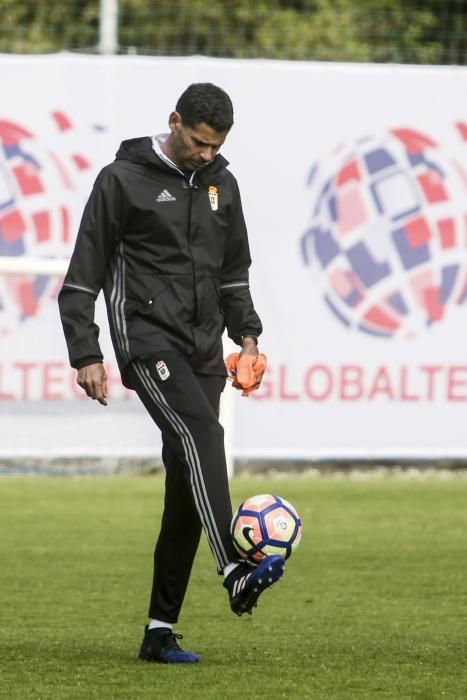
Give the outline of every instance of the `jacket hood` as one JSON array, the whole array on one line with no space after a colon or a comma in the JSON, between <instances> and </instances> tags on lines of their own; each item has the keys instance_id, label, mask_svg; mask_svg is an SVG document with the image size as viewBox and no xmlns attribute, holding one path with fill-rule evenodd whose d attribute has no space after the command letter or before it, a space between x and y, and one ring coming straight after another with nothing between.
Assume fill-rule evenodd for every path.
<instances>
[{"instance_id":1,"label":"jacket hood","mask_svg":"<svg viewBox=\"0 0 467 700\"><path fill-rule=\"evenodd\" d=\"M153 150L151 140L149 137L141 137L125 140L121 144L115 156L116 160L125 160L141 164L152 165L157 165L161 162Z\"/></svg>"},{"instance_id":2,"label":"jacket hood","mask_svg":"<svg viewBox=\"0 0 467 700\"><path fill-rule=\"evenodd\" d=\"M161 160L154 151L152 145L152 141L150 137L139 137L123 141L120 146L116 154L116 160L124 160L152 167L161 168L165 170L172 170L172 168ZM203 171L208 171L211 174L227 167L228 162L221 154L217 154L213 161L197 172L202 176Z\"/></svg>"}]
</instances>

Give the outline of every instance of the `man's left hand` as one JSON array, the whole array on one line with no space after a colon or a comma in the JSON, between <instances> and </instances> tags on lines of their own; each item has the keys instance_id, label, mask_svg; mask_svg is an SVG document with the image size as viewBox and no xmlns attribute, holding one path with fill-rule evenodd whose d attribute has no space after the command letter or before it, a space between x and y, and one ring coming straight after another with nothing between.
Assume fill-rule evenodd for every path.
<instances>
[{"instance_id":1,"label":"man's left hand","mask_svg":"<svg viewBox=\"0 0 467 700\"><path fill-rule=\"evenodd\" d=\"M242 341L242 349L241 353L234 353L229 356L226 361L227 368L233 387L242 390L242 396L247 396L253 391L259 388L267 363L266 355L259 353L255 340L245 337Z\"/></svg>"}]
</instances>

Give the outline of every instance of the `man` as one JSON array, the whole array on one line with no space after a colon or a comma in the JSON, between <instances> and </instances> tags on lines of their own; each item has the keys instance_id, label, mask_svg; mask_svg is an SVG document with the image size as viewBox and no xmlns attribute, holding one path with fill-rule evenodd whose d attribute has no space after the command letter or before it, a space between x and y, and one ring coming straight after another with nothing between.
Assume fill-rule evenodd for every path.
<instances>
[{"instance_id":1,"label":"man","mask_svg":"<svg viewBox=\"0 0 467 700\"><path fill-rule=\"evenodd\" d=\"M191 84L181 96L169 118L170 134L123 141L114 162L100 171L84 212L73 254L58 302L72 366L78 369L78 382L90 398L107 405L107 384L94 316L95 299L103 288L112 340L124 385L135 390L162 434L166 484L164 512L154 555L154 574L149 617L138 658L166 663L196 663L199 657L180 648L171 626L178 620L202 528L206 534L219 574L223 574L231 608L236 614L251 613L261 592L281 577L284 566L281 557L269 557L256 570L239 561L229 531L232 516L227 477L222 428L218 420L220 395L224 387L226 374L222 350L223 328L241 348L237 368L254 367L258 355L257 338L263 328L249 295L248 272L251 260L238 187L219 151L233 123L233 109L229 96L215 84ZM249 388L259 387L260 373Z\"/></svg>"}]
</instances>

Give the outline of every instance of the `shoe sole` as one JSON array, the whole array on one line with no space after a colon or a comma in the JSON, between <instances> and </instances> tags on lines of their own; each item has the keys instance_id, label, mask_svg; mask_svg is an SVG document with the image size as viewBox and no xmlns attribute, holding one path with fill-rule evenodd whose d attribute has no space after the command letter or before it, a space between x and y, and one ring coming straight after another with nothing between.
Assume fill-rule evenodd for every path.
<instances>
[{"instance_id":1,"label":"shoe sole","mask_svg":"<svg viewBox=\"0 0 467 700\"><path fill-rule=\"evenodd\" d=\"M282 576L285 568L285 561L278 555L271 555L261 562L249 577L246 585L239 595L231 600L231 610L239 616L245 613L252 614L252 610L256 605L258 599L262 592L279 580Z\"/></svg>"},{"instance_id":2,"label":"shoe sole","mask_svg":"<svg viewBox=\"0 0 467 700\"><path fill-rule=\"evenodd\" d=\"M182 652L183 656L173 656L168 659L160 658L154 658L151 654L140 651L138 655L138 659L144 661L154 663L158 663L167 665L180 664L191 664L198 663L200 658L195 655Z\"/></svg>"}]
</instances>

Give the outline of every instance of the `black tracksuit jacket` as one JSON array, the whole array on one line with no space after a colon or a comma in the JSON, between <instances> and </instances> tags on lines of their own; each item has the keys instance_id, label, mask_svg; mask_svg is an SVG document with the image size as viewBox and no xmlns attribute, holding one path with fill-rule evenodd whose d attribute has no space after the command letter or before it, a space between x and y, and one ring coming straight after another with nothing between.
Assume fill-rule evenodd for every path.
<instances>
[{"instance_id":1,"label":"black tracksuit jacket","mask_svg":"<svg viewBox=\"0 0 467 700\"><path fill-rule=\"evenodd\" d=\"M118 364L125 382L125 368L132 359L145 359L162 350L174 350L182 354L198 373L225 375L221 337L225 326L234 342L239 343L242 336L258 336L261 332L261 322L253 306L248 283L248 270L251 263L247 234L237 182L226 168L228 162L219 154L189 180L155 155L149 136L123 142L113 163L105 167L98 176L84 211L71 261L59 297L59 306L71 364L75 369L104 359L98 341L99 329L94 320L95 299L103 288L112 339Z\"/></svg>"}]
</instances>

